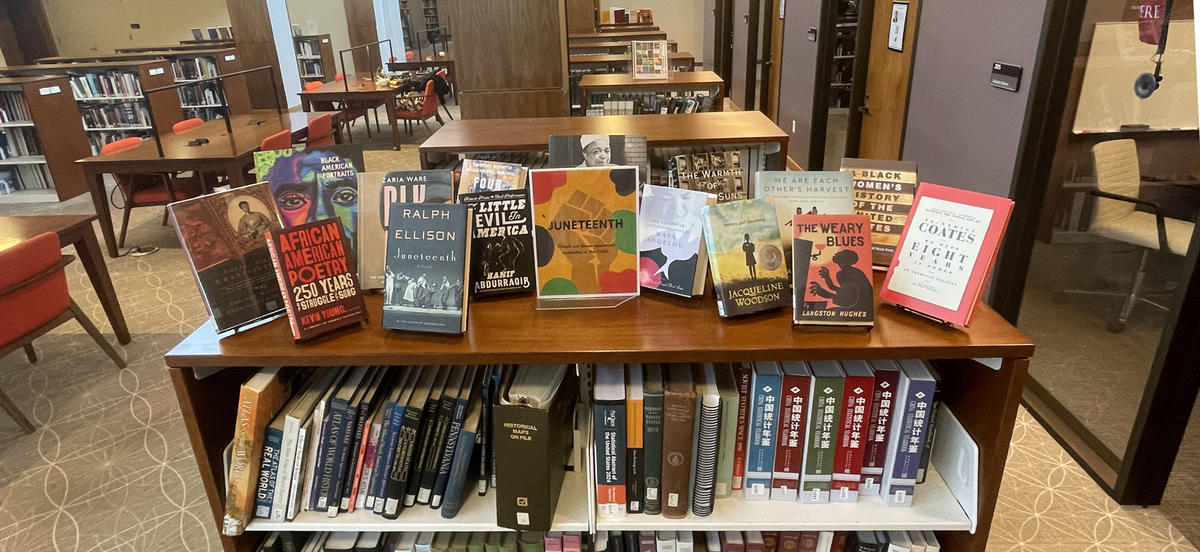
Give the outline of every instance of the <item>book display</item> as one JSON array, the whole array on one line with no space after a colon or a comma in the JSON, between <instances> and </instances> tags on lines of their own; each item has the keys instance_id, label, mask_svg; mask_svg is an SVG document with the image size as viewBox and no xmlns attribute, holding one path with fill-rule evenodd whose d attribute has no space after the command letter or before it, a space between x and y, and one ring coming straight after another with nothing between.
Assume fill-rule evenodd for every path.
<instances>
[{"instance_id":1,"label":"book display","mask_svg":"<svg viewBox=\"0 0 1200 552\"><path fill-rule=\"evenodd\" d=\"M367 323L297 343L296 321L266 323L219 336L237 322L211 306L222 298L198 276L214 317L166 355L225 551L254 550L287 538L333 549L489 550L557 551L618 550L768 552L937 541L954 550L984 551L1032 344L970 291L971 326L948 328L883 302L873 291L900 269L877 275L869 269L869 217L849 214L794 214L789 234L781 236L778 205L753 193L755 182L668 187L670 160L718 159L726 171L736 155L742 178L782 166L787 136L757 126L761 112L611 119L602 133L582 118L453 121L421 146L423 172L356 174L352 193L372 198L352 217L385 245L337 230L347 222L336 210L305 220L251 213L278 205L268 167L268 182L171 206L197 274L205 274L202 240L221 236L215 229L197 237L192 218L215 225L213 214L184 213L194 203L242 216L234 226L260 249L316 245L336 282L354 274L352 259L379 255L384 263L359 287L384 291L361 294ZM615 136L644 136L650 179L639 195L639 167L558 160L552 135L586 147ZM449 197L463 155L468 161L504 159L561 166L528 168L528 184L494 189L491 178L471 176L485 188ZM978 198L938 195L941 187L923 184L911 217L943 229L966 207L1000 209ZM238 408L241 389L265 372L280 381L280 395L260 408ZM874 321L874 326L850 332L818 325L797 330L808 304L836 322ZM807 182L845 208L845 178L828 174L829 182ZM270 316L302 301L288 288ZM794 278L790 278L782 240L794 241ZM232 440L239 451L228 469L221 452ZM902 237L896 258L901 264L915 238ZM231 412L260 414L235 428ZM241 481L228 500L222 481ZM727 191L725 199L698 188L707 185ZM712 268L713 294L705 293L707 268ZM257 203L236 199L253 189ZM279 292L268 263L265 274Z\"/></svg>"},{"instance_id":2,"label":"book display","mask_svg":"<svg viewBox=\"0 0 1200 552\"><path fill-rule=\"evenodd\" d=\"M666 79L669 69L668 59L669 53L666 40L650 41L633 40L631 43L632 73L634 79Z\"/></svg>"},{"instance_id":3,"label":"book display","mask_svg":"<svg viewBox=\"0 0 1200 552\"><path fill-rule=\"evenodd\" d=\"M917 189L917 164L909 161L883 161L846 158L842 161L841 170L850 172L853 179L855 213L867 215L871 218L872 244L872 264L878 269L883 269L891 262L900 239L900 233L907 223Z\"/></svg>"},{"instance_id":4,"label":"book display","mask_svg":"<svg viewBox=\"0 0 1200 552\"><path fill-rule=\"evenodd\" d=\"M602 115L652 113L685 113L722 111L725 88L724 81L712 71L692 71L688 72L669 72L659 78L641 79L627 73L587 74L581 77L578 84L579 100L586 115ZM594 111L592 106L599 106L599 111Z\"/></svg>"}]
</instances>

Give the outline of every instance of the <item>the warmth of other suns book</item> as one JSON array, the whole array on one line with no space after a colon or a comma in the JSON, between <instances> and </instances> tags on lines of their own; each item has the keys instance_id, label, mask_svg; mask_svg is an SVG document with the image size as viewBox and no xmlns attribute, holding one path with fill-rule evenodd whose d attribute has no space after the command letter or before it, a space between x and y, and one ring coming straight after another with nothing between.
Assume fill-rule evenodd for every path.
<instances>
[{"instance_id":1,"label":"the warmth of other suns book","mask_svg":"<svg viewBox=\"0 0 1200 552\"><path fill-rule=\"evenodd\" d=\"M705 206L704 211L704 238L707 246L719 314L724 317L732 317L782 307L788 304L789 279L784 259L775 208L769 201L760 198Z\"/></svg>"}]
</instances>

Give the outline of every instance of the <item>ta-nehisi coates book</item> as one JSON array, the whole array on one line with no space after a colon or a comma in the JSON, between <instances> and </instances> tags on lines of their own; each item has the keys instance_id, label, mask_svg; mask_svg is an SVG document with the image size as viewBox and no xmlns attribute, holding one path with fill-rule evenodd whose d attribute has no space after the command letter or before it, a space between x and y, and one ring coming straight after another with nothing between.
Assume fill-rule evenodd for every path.
<instances>
[{"instance_id":1,"label":"ta-nehisi coates book","mask_svg":"<svg viewBox=\"0 0 1200 552\"><path fill-rule=\"evenodd\" d=\"M874 303L871 258L870 223L867 215L793 215L793 322L797 324L873 326Z\"/></svg>"},{"instance_id":2,"label":"ta-nehisi coates book","mask_svg":"<svg viewBox=\"0 0 1200 552\"><path fill-rule=\"evenodd\" d=\"M341 222L336 217L270 232L268 242L271 258L282 292L293 337L297 340L305 339L366 320L367 316L352 257L347 250Z\"/></svg>"},{"instance_id":3,"label":"ta-nehisi coates book","mask_svg":"<svg viewBox=\"0 0 1200 552\"><path fill-rule=\"evenodd\" d=\"M384 328L427 332L461 334L466 331L468 306L467 291L469 259L471 255L469 234L471 227L468 207L462 205L410 204L393 204L389 225L386 264L399 281L384 298L382 324Z\"/></svg>"},{"instance_id":4,"label":"ta-nehisi coates book","mask_svg":"<svg viewBox=\"0 0 1200 552\"><path fill-rule=\"evenodd\" d=\"M206 307L213 318L215 330L220 333L284 313L284 303L267 248L267 232L282 229L267 184L257 183L232 190L210 194L170 204L168 208L174 221L177 234L184 249Z\"/></svg>"},{"instance_id":5,"label":"ta-nehisi coates book","mask_svg":"<svg viewBox=\"0 0 1200 552\"><path fill-rule=\"evenodd\" d=\"M788 293L789 289L788 271L784 261L775 208L768 200L751 199L705 206L704 211L704 238L707 246L719 314L724 317L732 317L786 306L789 301Z\"/></svg>"}]
</instances>

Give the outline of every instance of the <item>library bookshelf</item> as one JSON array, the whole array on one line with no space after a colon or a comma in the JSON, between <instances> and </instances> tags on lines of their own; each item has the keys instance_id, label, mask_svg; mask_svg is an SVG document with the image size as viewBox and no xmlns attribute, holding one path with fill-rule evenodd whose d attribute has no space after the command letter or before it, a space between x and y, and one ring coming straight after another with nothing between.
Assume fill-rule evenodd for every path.
<instances>
[{"instance_id":1,"label":"library bookshelf","mask_svg":"<svg viewBox=\"0 0 1200 552\"><path fill-rule=\"evenodd\" d=\"M300 75L302 82L328 82L334 80L334 76L338 71L332 42L328 33L318 35L295 35L293 39Z\"/></svg>"},{"instance_id":2,"label":"library bookshelf","mask_svg":"<svg viewBox=\"0 0 1200 552\"><path fill-rule=\"evenodd\" d=\"M0 159L0 201L49 201L64 200L84 193L87 189L81 168L74 164L75 160L89 155L88 141L80 121L68 78L62 76L0 77L0 133L4 134L13 156ZM21 151L15 151L17 141L25 143Z\"/></svg>"},{"instance_id":3,"label":"library bookshelf","mask_svg":"<svg viewBox=\"0 0 1200 552\"><path fill-rule=\"evenodd\" d=\"M514 363L601 363L923 358L934 362L943 377L944 403L968 445L938 442L929 479L917 488L912 509L884 508L875 497L863 497L858 504L805 505L774 502L752 504L735 497L719 499L713 516L675 520L634 514L627 517L596 519L588 486L593 484L590 470L570 474L564 482L555 516L553 530L658 529L662 530L721 529L842 530L927 528L937 530L944 550L984 552L1033 344L990 308L981 306L970 329L944 327L876 301L876 326L868 332L793 328L788 309L728 321L717 315L712 295L687 301L649 292L615 309L536 311L531 296L474 302L466 335L456 336L394 332L380 327L382 297L367 295L368 322L361 328L351 328L303 343L293 342L287 322L279 319L219 340L209 322L200 327L165 356L216 525L224 514L223 449L232 438L240 383L257 367ZM241 537L221 537L225 552L252 552L269 530L495 531L494 492L485 497L469 496L459 517L444 521L431 510L411 509L392 522L366 514L324 518L302 515L290 523L253 522ZM951 471L935 456L943 448L951 456L975 460Z\"/></svg>"},{"instance_id":4,"label":"library bookshelf","mask_svg":"<svg viewBox=\"0 0 1200 552\"><path fill-rule=\"evenodd\" d=\"M723 109L725 86L723 79L713 71L669 71L666 79L635 79L631 73L583 74L578 83L578 93L581 105L585 107L593 105L599 95L609 96L621 94L628 95L651 95L660 94L669 96L673 94L686 95L704 94L712 98L713 110L718 111Z\"/></svg>"}]
</instances>

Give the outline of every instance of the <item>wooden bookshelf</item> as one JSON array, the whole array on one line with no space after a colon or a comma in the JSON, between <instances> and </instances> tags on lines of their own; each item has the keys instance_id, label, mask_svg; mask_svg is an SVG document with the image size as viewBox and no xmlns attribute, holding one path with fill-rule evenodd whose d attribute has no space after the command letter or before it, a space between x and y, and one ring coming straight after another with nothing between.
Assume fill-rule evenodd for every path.
<instances>
[{"instance_id":1,"label":"wooden bookshelf","mask_svg":"<svg viewBox=\"0 0 1200 552\"><path fill-rule=\"evenodd\" d=\"M567 47L571 56L583 54L622 54L629 55L631 47L631 43L628 39L623 41L609 41L587 42L573 43ZM668 50L672 52L678 51L678 45L676 41L668 39Z\"/></svg>"},{"instance_id":2,"label":"wooden bookshelf","mask_svg":"<svg viewBox=\"0 0 1200 552\"><path fill-rule=\"evenodd\" d=\"M579 96L584 111L594 102L593 95L600 94L611 95L621 93L644 94L668 94L673 93L694 94L702 92L713 98L712 107L714 111L722 111L725 88L723 78L711 71L691 71L689 72L669 72L667 79L634 79L631 73L591 74L583 75L578 84Z\"/></svg>"},{"instance_id":3,"label":"wooden bookshelf","mask_svg":"<svg viewBox=\"0 0 1200 552\"><path fill-rule=\"evenodd\" d=\"M703 299L684 300L648 293L614 309L538 311L531 296L472 303L469 329L464 337L396 332L381 328L381 297L375 293L366 297L369 319L365 328L350 328L310 342L294 343L286 320L276 320L219 340L207 322L165 356L216 525L224 514L222 450L233 436L239 386L257 366L320 366L418 364L692 362L816 359L933 359L941 374L944 401L979 454L973 473L977 496L948 496L946 481L957 474L932 469L928 480L917 488L913 508L883 508L875 497L863 497L858 504L807 505L778 503L748 504L737 498L718 499L714 517L677 520L633 514L620 519L587 520L597 528L661 529L749 529L814 530L906 528L923 527L937 530L944 550L984 552L1033 344L991 309L981 305L971 329L946 328L876 301L876 327L858 332L793 327L788 309L729 320L718 317L711 293ZM489 497L470 496L462 519L440 520L425 511L406 510L394 523L367 515L340 515L334 519L305 516L292 524L252 522L250 531L238 537L221 537L224 551L251 552L265 536L261 530L496 530ZM578 473L573 483L565 482L555 515L556 530L579 526L578 512L589 506L589 493L578 491Z\"/></svg>"},{"instance_id":4,"label":"wooden bookshelf","mask_svg":"<svg viewBox=\"0 0 1200 552\"><path fill-rule=\"evenodd\" d=\"M568 35L568 40L570 44L618 41L641 40L667 40L666 32L660 31L632 30L619 30L617 31L602 31L587 33L573 33Z\"/></svg>"},{"instance_id":5,"label":"wooden bookshelf","mask_svg":"<svg viewBox=\"0 0 1200 552\"><path fill-rule=\"evenodd\" d=\"M630 73L631 54L627 53L622 54L574 54L569 57L570 71L603 71L613 73ZM669 67L671 71L685 72L693 71L695 63L694 55L687 52L670 52L669 59Z\"/></svg>"},{"instance_id":6,"label":"wooden bookshelf","mask_svg":"<svg viewBox=\"0 0 1200 552\"><path fill-rule=\"evenodd\" d=\"M24 77L0 78L0 97L10 120L0 123L0 131L9 135L8 143L13 147L15 134L20 133L28 140L36 141L40 155L18 156L0 160L0 172L9 172L22 181L21 190L8 193L0 193L0 202L31 200L65 200L84 193L86 188L82 169L75 164L75 160L89 155L88 141L81 123L68 79L62 76L34 76ZM10 104L15 94L21 97Z\"/></svg>"},{"instance_id":7,"label":"wooden bookshelf","mask_svg":"<svg viewBox=\"0 0 1200 552\"><path fill-rule=\"evenodd\" d=\"M628 23L603 23L599 24L599 32L605 32L636 31L660 31L661 29L652 23L645 23L632 22Z\"/></svg>"},{"instance_id":8,"label":"wooden bookshelf","mask_svg":"<svg viewBox=\"0 0 1200 552\"><path fill-rule=\"evenodd\" d=\"M337 62L329 34L320 35L295 35L293 40L302 83L314 81L325 82L333 81L338 69Z\"/></svg>"},{"instance_id":9,"label":"wooden bookshelf","mask_svg":"<svg viewBox=\"0 0 1200 552\"><path fill-rule=\"evenodd\" d=\"M215 43L208 41L205 41L193 44L171 44L142 46L119 48L114 50L119 53L128 52L170 51L182 51L205 50L216 48L233 47L234 45L232 41L220 41L223 43Z\"/></svg>"}]
</instances>

